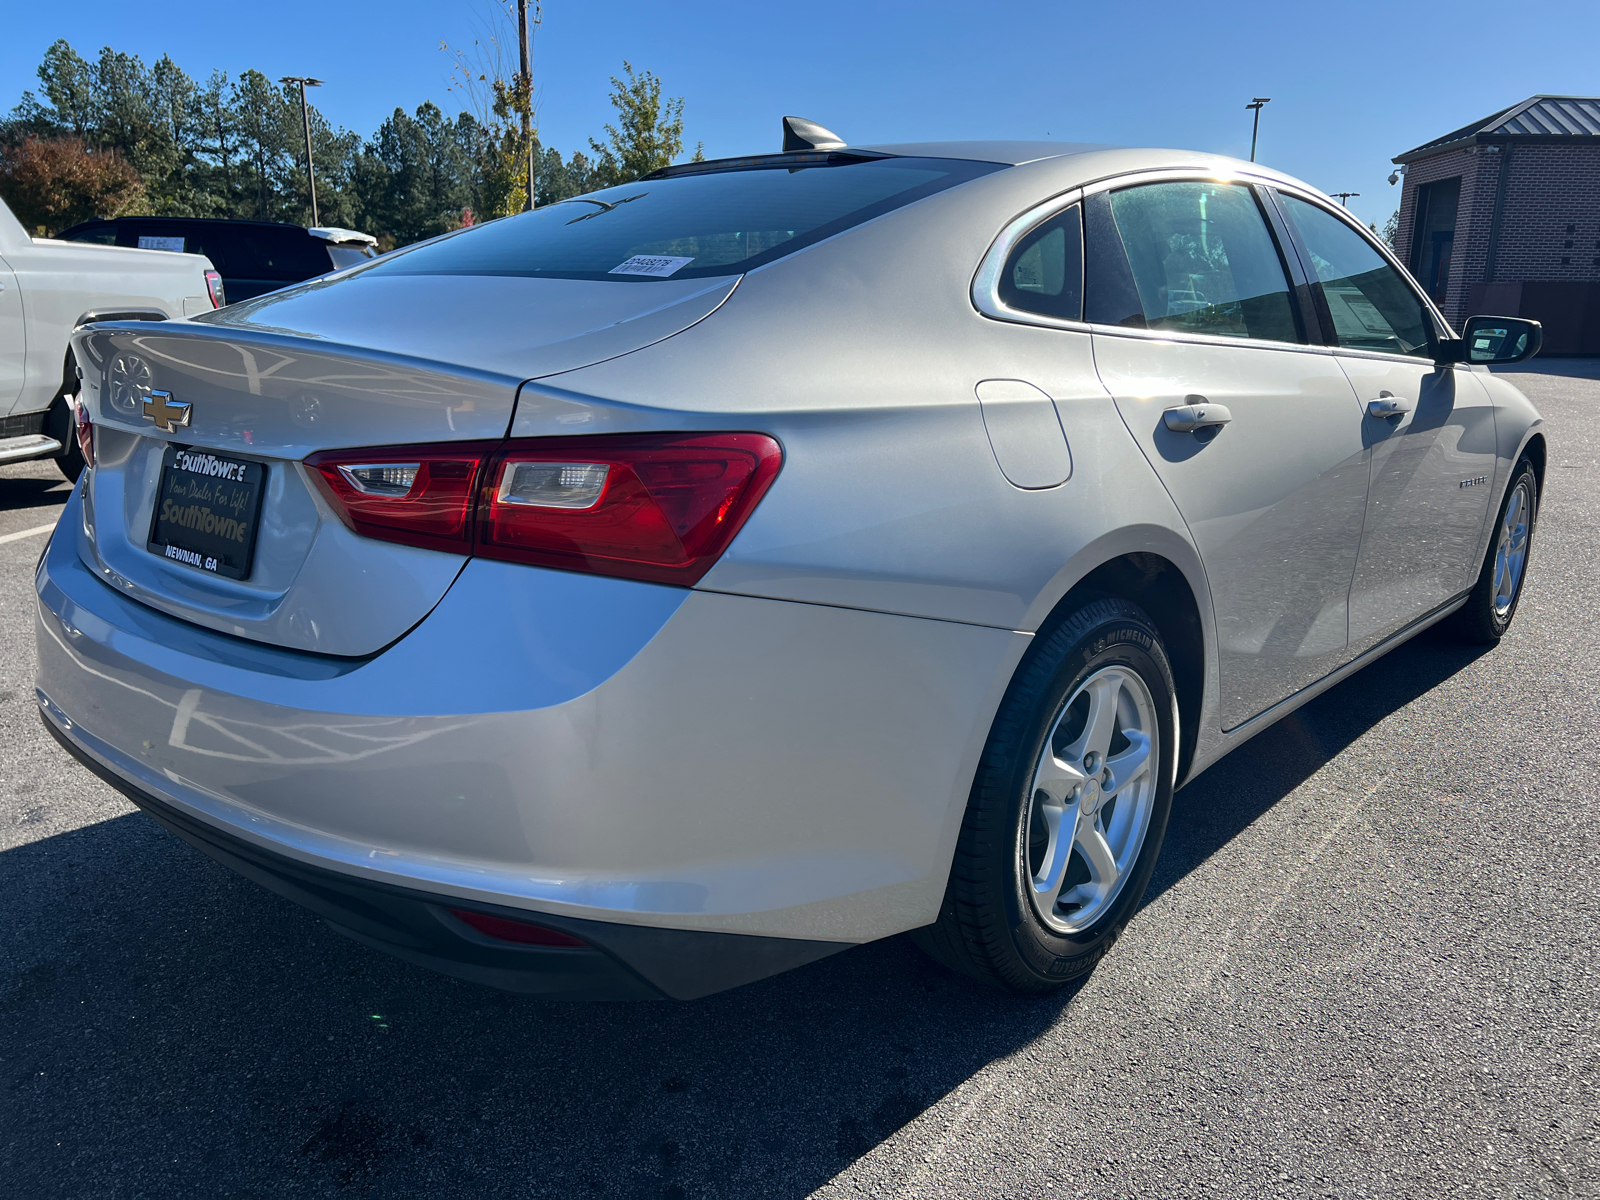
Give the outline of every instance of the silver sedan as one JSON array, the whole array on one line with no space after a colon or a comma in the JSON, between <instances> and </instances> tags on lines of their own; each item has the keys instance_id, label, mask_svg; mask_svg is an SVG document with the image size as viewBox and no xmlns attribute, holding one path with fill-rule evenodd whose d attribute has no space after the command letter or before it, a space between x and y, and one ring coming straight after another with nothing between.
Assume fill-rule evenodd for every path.
<instances>
[{"instance_id":1,"label":"silver sedan","mask_svg":"<svg viewBox=\"0 0 1600 1200\"><path fill-rule=\"evenodd\" d=\"M1009 142L848 147L815 126L791 121L784 153L671 167L637 182L463 231L187 322L91 326L73 340L84 378L74 409L87 469L38 568L39 706L65 749L184 839L368 945L461 978L552 997L699 997L905 930L948 967L1024 992L1050 989L1093 968L1137 909L1159 853L1174 790L1284 714L1433 623L1493 643L1515 617L1547 460L1540 415L1488 366L1537 352L1537 324L1475 316L1458 337L1384 246L1315 189L1257 165L1197 153Z\"/></svg>"}]
</instances>

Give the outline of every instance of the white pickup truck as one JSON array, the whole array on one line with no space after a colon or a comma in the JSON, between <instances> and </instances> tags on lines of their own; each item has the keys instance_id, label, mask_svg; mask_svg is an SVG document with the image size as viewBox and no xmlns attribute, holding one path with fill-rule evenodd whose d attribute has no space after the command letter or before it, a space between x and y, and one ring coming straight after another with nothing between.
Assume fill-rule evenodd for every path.
<instances>
[{"instance_id":1,"label":"white pickup truck","mask_svg":"<svg viewBox=\"0 0 1600 1200\"><path fill-rule=\"evenodd\" d=\"M76 328L95 321L182 319L220 306L224 300L221 279L205 257L189 254L31 238L4 201L0 199L0 463L52 457L68 479L76 479L84 464L74 436L68 397L77 392L77 366L67 342Z\"/></svg>"}]
</instances>

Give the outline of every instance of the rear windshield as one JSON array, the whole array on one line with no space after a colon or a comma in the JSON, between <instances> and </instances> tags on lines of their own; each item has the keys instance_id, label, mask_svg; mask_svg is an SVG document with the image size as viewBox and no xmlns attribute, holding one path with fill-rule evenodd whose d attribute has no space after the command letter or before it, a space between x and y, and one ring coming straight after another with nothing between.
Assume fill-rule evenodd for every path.
<instances>
[{"instance_id":1,"label":"rear windshield","mask_svg":"<svg viewBox=\"0 0 1600 1200\"><path fill-rule=\"evenodd\" d=\"M714 171L639 181L489 223L457 235L395 255L369 270L385 274L518 276L639 282L725 275L745 272L882 214L1000 168L1000 164L924 158L887 158L851 162Z\"/></svg>"},{"instance_id":2,"label":"rear windshield","mask_svg":"<svg viewBox=\"0 0 1600 1200\"><path fill-rule=\"evenodd\" d=\"M326 249L334 269L340 269L360 263L375 256L373 249L368 245L356 243L326 245Z\"/></svg>"}]
</instances>

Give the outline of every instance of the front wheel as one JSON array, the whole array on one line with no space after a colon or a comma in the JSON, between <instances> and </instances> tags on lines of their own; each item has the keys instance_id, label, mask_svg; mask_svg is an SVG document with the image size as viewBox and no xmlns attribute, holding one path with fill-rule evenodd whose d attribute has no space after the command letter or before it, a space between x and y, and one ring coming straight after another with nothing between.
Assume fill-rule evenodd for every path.
<instances>
[{"instance_id":1,"label":"front wheel","mask_svg":"<svg viewBox=\"0 0 1600 1200\"><path fill-rule=\"evenodd\" d=\"M1464 605L1450 619L1449 627L1461 640L1480 645L1495 645L1508 630L1520 599L1538 514L1539 494L1537 475L1530 459L1525 457L1518 461L1498 513L1495 530L1475 585Z\"/></svg>"},{"instance_id":2,"label":"front wheel","mask_svg":"<svg viewBox=\"0 0 1600 1200\"><path fill-rule=\"evenodd\" d=\"M1046 992L1091 970L1118 937L1143 897L1163 840L1171 805L1177 738L1175 692L1169 661L1157 630L1141 609L1121 599L1091 601L1036 644L1002 704L978 768L939 920L914 935L920 946L943 964L984 981L1024 992Z\"/></svg>"}]
</instances>

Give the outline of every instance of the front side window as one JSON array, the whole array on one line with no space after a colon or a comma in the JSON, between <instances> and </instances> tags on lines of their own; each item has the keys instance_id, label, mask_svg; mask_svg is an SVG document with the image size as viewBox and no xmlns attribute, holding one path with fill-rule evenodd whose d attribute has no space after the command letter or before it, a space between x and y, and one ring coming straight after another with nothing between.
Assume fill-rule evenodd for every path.
<instances>
[{"instance_id":1,"label":"front side window","mask_svg":"<svg viewBox=\"0 0 1600 1200\"><path fill-rule=\"evenodd\" d=\"M1082 318L1083 261L1081 207L1074 205L1029 232L1012 251L1001 274L998 293L1001 301L1012 309L1075 321Z\"/></svg>"},{"instance_id":2,"label":"front side window","mask_svg":"<svg viewBox=\"0 0 1600 1200\"><path fill-rule=\"evenodd\" d=\"M491 222L381 259L368 270L386 274L544 277L639 283L743 273L887 212L1002 167L994 163L905 157L714 169L633 182Z\"/></svg>"},{"instance_id":3,"label":"front side window","mask_svg":"<svg viewBox=\"0 0 1600 1200\"><path fill-rule=\"evenodd\" d=\"M1109 212L1128 263L1144 327L1218 336L1300 342L1288 280L1275 244L1251 189L1242 185L1207 182L1176 182L1137 186L1110 193Z\"/></svg>"},{"instance_id":4,"label":"front side window","mask_svg":"<svg viewBox=\"0 0 1600 1200\"><path fill-rule=\"evenodd\" d=\"M1431 355L1429 335L1433 328L1431 316L1413 289L1362 236L1338 218L1315 205L1285 194L1282 201L1312 259L1311 265L1329 309L1339 346L1427 357Z\"/></svg>"}]
</instances>

